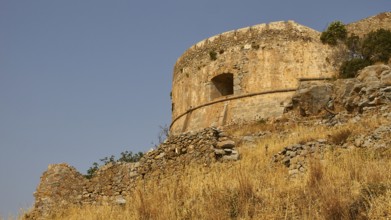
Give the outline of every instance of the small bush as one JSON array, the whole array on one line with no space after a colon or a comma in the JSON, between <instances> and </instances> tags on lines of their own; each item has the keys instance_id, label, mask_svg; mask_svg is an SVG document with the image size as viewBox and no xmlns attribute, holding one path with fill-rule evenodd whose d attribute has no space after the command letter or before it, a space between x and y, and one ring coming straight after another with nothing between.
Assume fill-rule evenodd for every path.
<instances>
[{"instance_id":1,"label":"small bush","mask_svg":"<svg viewBox=\"0 0 391 220\"><path fill-rule=\"evenodd\" d=\"M349 207L341 196L331 191L331 193L326 196L324 196L324 199L322 203L322 213L325 218L325 219L336 220L344 219L348 219L349 214L348 209Z\"/></svg>"},{"instance_id":2,"label":"small bush","mask_svg":"<svg viewBox=\"0 0 391 220\"><path fill-rule=\"evenodd\" d=\"M95 162L94 162L92 166L87 170L87 174L85 175L84 175L87 179L91 179L99 168L99 164Z\"/></svg>"},{"instance_id":3,"label":"small bush","mask_svg":"<svg viewBox=\"0 0 391 220\"><path fill-rule=\"evenodd\" d=\"M313 159L311 159L309 164L310 170L309 168L309 173L307 181L307 186L312 189L310 190L319 191L319 187L322 180L323 181L324 176L323 167L319 160Z\"/></svg>"},{"instance_id":4,"label":"small bush","mask_svg":"<svg viewBox=\"0 0 391 220\"><path fill-rule=\"evenodd\" d=\"M217 53L214 51L210 51L209 54L211 60L213 61L217 60Z\"/></svg>"},{"instance_id":5,"label":"small bush","mask_svg":"<svg viewBox=\"0 0 391 220\"><path fill-rule=\"evenodd\" d=\"M360 58L354 58L350 60L348 60L343 62L340 68L340 77L343 78L354 78L357 74L357 72L367 66L371 65L371 62L368 60Z\"/></svg>"},{"instance_id":6,"label":"small bush","mask_svg":"<svg viewBox=\"0 0 391 220\"><path fill-rule=\"evenodd\" d=\"M326 44L335 45L338 43L338 40L345 40L347 36L347 31L344 24L342 22L338 21L335 21L331 23L326 30L327 31L322 32L320 39L321 39L322 43Z\"/></svg>"}]
</instances>

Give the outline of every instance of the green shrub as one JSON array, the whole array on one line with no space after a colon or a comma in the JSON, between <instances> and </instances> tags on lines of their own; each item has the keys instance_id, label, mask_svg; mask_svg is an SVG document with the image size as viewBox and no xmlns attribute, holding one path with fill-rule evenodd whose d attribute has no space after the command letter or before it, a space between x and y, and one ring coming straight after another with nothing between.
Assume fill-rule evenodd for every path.
<instances>
[{"instance_id":1,"label":"green shrub","mask_svg":"<svg viewBox=\"0 0 391 220\"><path fill-rule=\"evenodd\" d=\"M94 162L92 166L87 170L87 174L85 175L84 175L87 179L91 179L99 168L99 164L95 162Z\"/></svg>"},{"instance_id":2,"label":"green shrub","mask_svg":"<svg viewBox=\"0 0 391 220\"><path fill-rule=\"evenodd\" d=\"M116 161L121 162L136 162L140 160L143 156L143 153L141 152L139 152L135 154L132 153L134 152L128 151L124 151L126 152L121 152L121 157Z\"/></svg>"},{"instance_id":3,"label":"green shrub","mask_svg":"<svg viewBox=\"0 0 391 220\"><path fill-rule=\"evenodd\" d=\"M338 42L338 40L345 40L347 36L347 31L344 24L342 22L338 21L335 21L331 23L326 30L327 31L322 32L320 39L321 39L322 43L333 45L336 45Z\"/></svg>"},{"instance_id":4,"label":"green shrub","mask_svg":"<svg viewBox=\"0 0 391 220\"><path fill-rule=\"evenodd\" d=\"M340 77L343 78L354 78L357 74L357 72L367 66L371 65L371 62L368 60L360 58L354 58L350 60L348 60L343 62L340 68Z\"/></svg>"},{"instance_id":5,"label":"green shrub","mask_svg":"<svg viewBox=\"0 0 391 220\"><path fill-rule=\"evenodd\" d=\"M384 62L388 62L391 56L391 31L383 29L378 29L378 30L373 32L373 31L368 34L364 40L362 46L362 53L365 59L367 59L373 62L381 61Z\"/></svg>"}]
</instances>

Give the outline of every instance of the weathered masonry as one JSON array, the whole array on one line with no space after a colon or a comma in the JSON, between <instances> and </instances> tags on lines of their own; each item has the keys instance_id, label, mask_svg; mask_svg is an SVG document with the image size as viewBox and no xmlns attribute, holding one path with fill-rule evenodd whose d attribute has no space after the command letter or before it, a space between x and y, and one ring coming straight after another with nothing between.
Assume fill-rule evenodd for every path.
<instances>
[{"instance_id":1,"label":"weathered masonry","mask_svg":"<svg viewBox=\"0 0 391 220\"><path fill-rule=\"evenodd\" d=\"M172 115L171 134L178 134L183 132L199 130L206 127L240 123L278 116L282 114L285 106L289 101L298 85L300 80L319 80L332 77L338 71L331 65L333 61L332 48L321 43L319 32L291 21L258 25L224 33L207 39L198 43L190 48L178 59L174 68L172 95Z\"/></svg>"}]
</instances>

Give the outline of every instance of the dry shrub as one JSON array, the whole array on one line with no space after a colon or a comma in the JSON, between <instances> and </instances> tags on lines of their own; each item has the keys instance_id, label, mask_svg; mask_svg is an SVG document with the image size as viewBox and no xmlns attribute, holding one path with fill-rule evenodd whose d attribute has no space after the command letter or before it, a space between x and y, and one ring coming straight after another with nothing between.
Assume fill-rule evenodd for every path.
<instances>
[{"instance_id":1,"label":"dry shrub","mask_svg":"<svg viewBox=\"0 0 391 220\"><path fill-rule=\"evenodd\" d=\"M307 185L310 189L318 191L322 180L323 180L324 176L323 166L322 165L320 161L316 159L311 159L309 163L309 172L307 181Z\"/></svg>"},{"instance_id":2,"label":"dry shrub","mask_svg":"<svg viewBox=\"0 0 391 220\"><path fill-rule=\"evenodd\" d=\"M327 219L337 220L342 219L348 219L349 215L348 206L349 208L349 197L344 197L347 196L342 193L341 193L339 188L337 188L330 183L330 184L325 185L322 187L321 206L323 216Z\"/></svg>"},{"instance_id":3,"label":"dry shrub","mask_svg":"<svg viewBox=\"0 0 391 220\"><path fill-rule=\"evenodd\" d=\"M317 201L320 211L321 215L326 219L333 219L331 220L344 219L347 215L346 208L347 204L344 200L343 196L340 195L339 189L334 186L326 176L325 169L319 160L315 159L312 159L309 164L310 164L309 173L307 179L307 186L310 190L309 194L313 201Z\"/></svg>"},{"instance_id":4,"label":"dry shrub","mask_svg":"<svg viewBox=\"0 0 391 220\"><path fill-rule=\"evenodd\" d=\"M216 184L212 187L208 187L207 191L209 196L207 199L207 208L214 211L211 211L204 216L205 219L246 219L253 218L256 208L257 204L261 201L256 194L252 181L248 174L244 172L239 167L236 174L232 179L231 184L225 185L227 184L220 185Z\"/></svg>"},{"instance_id":5,"label":"dry shrub","mask_svg":"<svg viewBox=\"0 0 391 220\"><path fill-rule=\"evenodd\" d=\"M349 207L349 215L350 219L368 219L368 212L371 210L373 202L377 197L382 196L386 193L389 188L390 187L388 187L381 183L372 183L362 188L361 192L359 196Z\"/></svg>"},{"instance_id":6,"label":"dry shrub","mask_svg":"<svg viewBox=\"0 0 391 220\"><path fill-rule=\"evenodd\" d=\"M157 219L158 217L158 208L154 206L154 204L146 198L145 197L144 192L138 190L136 196L137 194L137 205L138 205L137 209L138 219L143 220L148 220Z\"/></svg>"},{"instance_id":7,"label":"dry shrub","mask_svg":"<svg viewBox=\"0 0 391 220\"><path fill-rule=\"evenodd\" d=\"M351 134L352 132L350 130L346 129L341 129L343 130L339 130L330 136L330 141L335 144L337 145L341 145L344 144Z\"/></svg>"},{"instance_id":8,"label":"dry shrub","mask_svg":"<svg viewBox=\"0 0 391 220\"><path fill-rule=\"evenodd\" d=\"M371 202L371 207L368 211L368 219L391 219L391 189L388 189L384 194L378 197L373 199Z\"/></svg>"}]
</instances>

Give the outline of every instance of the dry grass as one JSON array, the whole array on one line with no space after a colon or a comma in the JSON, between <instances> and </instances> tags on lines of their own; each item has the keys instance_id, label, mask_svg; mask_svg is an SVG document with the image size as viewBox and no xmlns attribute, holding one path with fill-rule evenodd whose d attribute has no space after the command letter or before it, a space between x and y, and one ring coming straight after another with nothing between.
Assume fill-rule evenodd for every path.
<instances>
[{"instance_id":1,"label":"dry grass","mask_svg":"<svg viewBox=\"0 0 391 220\"><path fill-rule=\"evenodd\" d=\"M259 141L256 147L240 146L241 160L233 163L215 163L211 167L195 166L187 167L183 173L173 175L158 181L148 181L139 185L127 199L128 203L124 207L116 206L94 206L72 207L67 210L60 210L52 219L95 219L190 219L300 219L386 219L391 217L391 157L387 156L380 157L368 149L357 149L350 151L337 149L328 153L324 161L312 160L309 164L309 171L303 176L293 179L288 178L287 171L283 166L271 163L271 155L277 152L287 145L314 139L342 136L344 141L351 136L368 132L382 123L382 119L373 119L354 124L349 124L337 128L294 126L284 129L290 131L282 138L278 134L273 134ZM267 125L254 125L241 132L258 131L267 127ZM269 145L270 155L265 154L264 146ZM345 136L345 131L349 131L349 135Z\"/></svg>"},{"instance_id":2,"label":"dry grass","mask_svg":"<svg viewBox=\"0 0 391 220\"><path fill-rule=\"evenodd\" d=\"M0 220L6 220L19 219L23 219L23 217L29 210L22 208L20 210L19 208L18 214L16 216L12 215L8 215L7 217L2 215L2 213L0 213Z\"/></svg>"}]
</instances>

